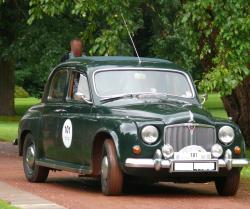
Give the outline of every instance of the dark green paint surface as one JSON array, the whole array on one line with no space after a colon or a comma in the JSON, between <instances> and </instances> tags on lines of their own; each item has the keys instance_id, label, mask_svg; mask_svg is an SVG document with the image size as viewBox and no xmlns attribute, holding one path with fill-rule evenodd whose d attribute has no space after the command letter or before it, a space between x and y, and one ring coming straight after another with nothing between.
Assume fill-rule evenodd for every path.
<instances>
[{"instance_id":1,"label":"dark green paint surface","mask_svg":"<svg viewBox=\"0 0 250 209\"><path fill-rule=\"evenodd\" d=\"M197 93L193 99L176 100L175 98L170 98L164 101L157 99L123 99L103 104L100 103L100 98L96 95L94 90L93 75L97 70L104 69L135 68L155 68L165 70L169 69L182 70L169 61L157 59L142 58L142 63L138 64L137 58L131 57L87 57L70 60L57 66L51 74L46 85L42 104L30 108L21 120L19 128L19 146L21 150L21 135L26 131L30 131L34 137L37 148L37 156L39 160L51 160L72 167L84 167L91 170L92 166L92 159L96 156L92 156L93 143L97 134L101 132L109 134L114 141L117 151L117 155L120 165L124 172L134 175L140 175L140 169L127 169L124 165L126 158L152 158L156 149L163 145L163 132L166 125L182 123L186 123L190 118L189 111L193 112L196 123L207 124L215 126L218 133L219 128L224 125L228 125L234 128L235 134L235 139L233 143L229 145L222 145L217 138L217 142L223 146L224 150L229 148L233 149L236 145L241 147L243 151L240 156L232 156L235 158L243 158L245 154L245 147L244 140L237 125L230 121L213 118L209 112L202 108L198 100ZM65 96L61 101L51 102L47 100L49 86L54 74L54 73L61 69L67 69L69 73L73 70L77 70L87 75L92 99L92 104L80 102L66 101L66 94L68 87L68 83L65 89ZM159 131L159 139L155 144L151 145L146 144L142 141L140 133L142 128L147 125L153 125L157 127ZM71 148L65 148L62 141L62 127L66 119L71 119L73 126L73 138ZM142 153L136 156L132 151L133 145L140 145L142 149ZM55 112L56 109L64 109L66 112ZM156 173L152 171L152 176Z\"/></svg>"}]
</instances>

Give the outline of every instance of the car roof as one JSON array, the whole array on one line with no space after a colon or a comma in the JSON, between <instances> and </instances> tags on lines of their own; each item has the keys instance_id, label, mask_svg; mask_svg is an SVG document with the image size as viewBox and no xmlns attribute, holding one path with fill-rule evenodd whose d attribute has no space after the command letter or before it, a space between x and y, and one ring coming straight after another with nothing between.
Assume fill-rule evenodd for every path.
<instances>
[{"instance_id":1,"label":"car roof","mask_svg":"<svg viewBox=\"0 0 250 209\"><path fill-rule=\"evenodd\" d=\"M174 69L182 71L187 71L179 67L170 61L162 59L141 57L141 62L140 64L137 57L121 56L84 56L82 57L74 58L70 59L65 62L62 63L57 67L62 66L71 66L78 65L83 66L85 67L81 69L87 71L94 71L98 69L109 69L131 67L138 68L142 68L146 67L151 68Z\"/></svg>"}]
</instances>

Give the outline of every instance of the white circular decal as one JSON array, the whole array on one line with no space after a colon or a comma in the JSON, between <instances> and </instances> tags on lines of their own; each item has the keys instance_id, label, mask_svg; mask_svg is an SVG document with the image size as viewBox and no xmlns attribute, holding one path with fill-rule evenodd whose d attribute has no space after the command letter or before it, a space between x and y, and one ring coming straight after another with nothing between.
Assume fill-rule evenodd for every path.
<instances>
[{"instance_id":1,"label":"white circular decal","mask_svg":"<svg viewBox=\"0 0 250 209\"><path fill-rule=\"evenodd\" d=\"M72 134L73 130L72 127L72 123L70 119L67 119L64 123L62 131L62 136L63 142L65 147L68 148L71 146L72 138Z\"/></svg>"}]
</instances>

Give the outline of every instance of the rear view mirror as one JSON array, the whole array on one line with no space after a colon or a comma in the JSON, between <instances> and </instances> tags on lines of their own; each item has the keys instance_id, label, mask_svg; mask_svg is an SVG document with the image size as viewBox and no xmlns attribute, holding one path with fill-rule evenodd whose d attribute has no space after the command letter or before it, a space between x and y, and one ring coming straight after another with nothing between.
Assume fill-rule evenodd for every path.
<instances>
[{"instance_id":1,"label":"rear view mirror","mask_svg":"<svg viewBox=\"0 0 250 209\"><path fill-rule=\"evenodd\" d=\"M80 92L76 92L74 96L74 99L80 101L82 101L89 104L92 104L92 102L87 99L84 94Z\"/></svg>"}]
</instances>

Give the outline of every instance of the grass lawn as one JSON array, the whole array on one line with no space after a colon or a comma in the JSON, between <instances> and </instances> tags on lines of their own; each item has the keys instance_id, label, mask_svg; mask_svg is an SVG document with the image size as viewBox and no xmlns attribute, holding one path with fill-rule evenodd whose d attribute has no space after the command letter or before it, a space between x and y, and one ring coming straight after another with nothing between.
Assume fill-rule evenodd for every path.
<instances>
[{"instance_id":1,"label":"grass lawn","mask_svg":"<svg viewBox=\"0 0 250 209\"><path fill-rule=\"evenodd\" d=\"M16 207L12 206L8 203L4 201L0 200L0 208L3 209L19 209Z\"/></svg>"},{"instance_id":2,"label":"grass lawn","mask_svg":"<svg viewBox=\"0 0 250 209\"><path fill-rule=\"evenodd\" d=\"M204 107L209 110L212 114L213 116L222 118L226 118L228 117L227 114L224 109L223 104L220 98L219 94L209 94L208 96L208 100L205 102Z\"/></svg>"},{"instance_id":3,"label":"grass lawn","mask_svg":"<svg viewBox=\"0 0 250 209\"><path fill-rule=\"evenodd\" d=\"M16 98L15 100L15 104L16 116L0 116L0 140L7 141L12 141L17 137L18 125L19 121L22 116L26 111L29 107L40 102L40 100L35 98L29 97L31 98Z\"/></svg>"}]
</instances>

